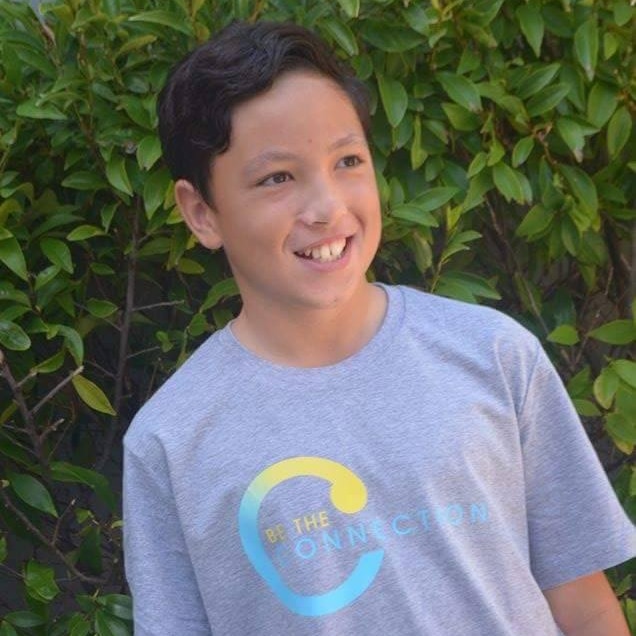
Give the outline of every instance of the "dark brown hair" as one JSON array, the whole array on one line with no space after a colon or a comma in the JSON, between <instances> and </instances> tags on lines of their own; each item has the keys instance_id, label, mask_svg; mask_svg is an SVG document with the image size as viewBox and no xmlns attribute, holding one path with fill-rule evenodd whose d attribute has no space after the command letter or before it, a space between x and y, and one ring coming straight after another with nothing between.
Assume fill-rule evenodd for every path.
<instances>
[{"instance_id":1,"label":"dark brown hair","mask_svg":"<svg viewBox=\"0 0 636 636\"><path fill-rule=\"evenodd\" d=\"M224 152L230 145L232 110L239 104L270 88L277 78L285 72L300 69L311 70L336 82L348 96L357 113L366 134L369 135L370 119L366 88L349 67L338 59L328 45L312 31L292 23L260 22L255 23L233 22L210 40L193 50L172 70L158 100L159 133L165 161L174 179L187 179L209 202L210 196L208 185L211 166L215 156Z\"/></svg>"}]
</instances>

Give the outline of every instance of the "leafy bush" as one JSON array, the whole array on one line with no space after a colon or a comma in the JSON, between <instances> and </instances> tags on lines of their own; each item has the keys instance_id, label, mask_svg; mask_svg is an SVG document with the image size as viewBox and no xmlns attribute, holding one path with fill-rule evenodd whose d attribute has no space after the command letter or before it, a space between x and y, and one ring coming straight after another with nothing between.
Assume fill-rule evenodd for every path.
<instances>
[{"instance_id":1,"label":"leafy bush","mask_svg":"<svg viewBox=\"0 0 636 636\"><path fill-rule=\"evenodd\" d=\"M317 29L349 59L371 88L374 113L372 138L384 213L384 240L370 275L472 302L488 302L518 318L544 341L564 379L627 509L634 514L635 473L626 460L636 444L636 364L627 357L636 334L630 261L635 194L633 49L630 38L634 9L627 1L499 0L409 2L405 0L233 0L56 0L43 5L41 20L24 4L0 0L0 371L0 427L1 485L0 581L4 614L0 634L130 634L131 614L122 571L120 505L120 439L134 412L207 334L225 325L238 308L237 290L223 257L197 247L176 212L169 175L160 160L155 111L156 96L173 62L233 17L291 19ZM627 597L632 575L625 566L611 574L632 626L636 627L635 603Z\"/></svg>"}]
</instances>

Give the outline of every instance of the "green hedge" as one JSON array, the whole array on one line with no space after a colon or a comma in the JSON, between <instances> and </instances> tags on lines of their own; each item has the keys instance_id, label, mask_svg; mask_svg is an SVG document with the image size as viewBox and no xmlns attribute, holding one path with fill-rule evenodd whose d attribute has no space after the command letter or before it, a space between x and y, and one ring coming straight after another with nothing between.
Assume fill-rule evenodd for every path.
<instances>
[{"instance_id":1,"label":"green hedge","mask_svg":"<svg viewBox=\"0 0 636 636\"><path fill-rule=\"evenodd\" d=\"M373 143L384 216L384 239L370 275L384 281L409 284L450 297L493 305L514 316L540 337L559 370L628 511L635 513L636 472L627 462L636 442L636 364L627 357L636 335L631 268L635 195L633 15L629 1L409 0L165 0L57 0L43 4L41 20L24 4L0 0L0 371L0 588L0 635L130 635L130 603L123 580L120 509L121 437L135 411L208 334L226 324L238 309L237 290L222 255L197 247L176 211L169 176L160 159L155 110L156 96L172 63L234 17L291 19L317 29L351 61L372 90ZM636 615L628 566L610 572L634 630Z\"/></svg>"}]
</instances>

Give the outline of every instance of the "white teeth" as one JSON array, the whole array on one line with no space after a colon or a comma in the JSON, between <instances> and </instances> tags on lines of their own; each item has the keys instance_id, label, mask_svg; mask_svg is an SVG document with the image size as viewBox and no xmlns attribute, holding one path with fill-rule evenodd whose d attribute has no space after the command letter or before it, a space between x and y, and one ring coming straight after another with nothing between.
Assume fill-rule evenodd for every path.
<instances>
[{"instance_id":1,"label":"white teeth","mask_svg":"<svg viewBox=\"0 0 636 636\"><path fill-rule=\"evenodd\" d=\"M341 255L346 245L346 239L339 239L330 243L321 245L311 249L307 249L301 252L305 257L309 257L320 262L330 262L338 259Z\"/></svg>"}]
</instances>

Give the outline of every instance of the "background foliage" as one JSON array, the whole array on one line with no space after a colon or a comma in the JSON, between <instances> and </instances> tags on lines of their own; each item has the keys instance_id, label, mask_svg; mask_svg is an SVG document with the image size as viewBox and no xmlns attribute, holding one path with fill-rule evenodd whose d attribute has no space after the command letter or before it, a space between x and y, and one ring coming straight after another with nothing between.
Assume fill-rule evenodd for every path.
<instances>
[{"instance_id":1,"label":"background foliage","mask_svg":"<svg viewBox=\"0 0 636 636\"><path fill-rule=\"evenodd\" d=\"M450 297L491 304L514 316L539 336L553 358L629 513L635 513L636 475L628 460L636 442L636 363L627 356L635 337L632 266L634 250L634 59L632 36L634 8L626 1L430 0L333 0L58 0L43 4L41 20L24 4L0 0L0 369L4 379L0 384L0 636L56 634L118 636L132 632L122 568L120 506L120 439L135 411L206 335L225 324L238 309L237 291L222 256L197 247L175 210L170 178L160 159L155 110L156 96L173 62L234 17L291 19L317 29L352 63L371 88L373 101L373 143L384 213L384 240L371 274L384 281L409 284ZM629 567L609 573L631 623L636 628Z\"/></svg>"}]
</instances>

